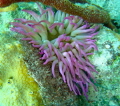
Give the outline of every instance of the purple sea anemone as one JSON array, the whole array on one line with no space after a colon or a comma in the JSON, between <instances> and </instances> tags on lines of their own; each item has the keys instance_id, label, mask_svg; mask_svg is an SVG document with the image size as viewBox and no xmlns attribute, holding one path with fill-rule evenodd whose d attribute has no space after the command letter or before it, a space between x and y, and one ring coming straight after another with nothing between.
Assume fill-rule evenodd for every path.
<instances>
[{"instance_id":1,"label":"purple sea anemone","mask_svg":"<svg viewBox=\"0 0 120 106\"><path fill-rule=\"evenodd\" d=\"M57 71L55 71L55 67L58 67L64 83L68 83L67 84L69 88L71 92L72 91L77 95L84 95L87 97L88 88L88 84L90 83L94 86L90 79L94 79L94 78L91 72L96 72L95 68L89 61L88 56L93 54L93 51L98 49L97 48L95 44L95 40L93 40L93 38L98 32L99 26L92 26L90 25L80 17L78 16L70 15L66 13L59 11L55 12L50 8L43 9L39 4L38 5L37 3L40 14L39 15L32 11L28 10L22 10L32 15L33 16L35 20L19 19L14 19L19 21L21 22L13 22L11 23L14 27L10 29L26 36L22 39L27 41L32 44L32 46L39 49L40 53L40 59L44 61L44 65L51 63L51 69L53 77L55 78L56 76Z\"/></svg>"}]
</instances>

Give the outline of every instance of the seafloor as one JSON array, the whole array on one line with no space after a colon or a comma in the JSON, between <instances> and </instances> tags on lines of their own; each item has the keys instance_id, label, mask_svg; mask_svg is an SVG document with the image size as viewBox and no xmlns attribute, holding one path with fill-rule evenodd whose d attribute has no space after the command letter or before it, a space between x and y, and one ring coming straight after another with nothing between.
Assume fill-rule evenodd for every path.
<instances>
[{"instance_id":1,"label":"seafloor","mask_svg":"<svg viewBox=\"0 0 120 106\"><path fill-rule=\"evenodd\" d=\"M67 86L63 85L63 91L57 90L59 91L54 91L52 84L55 86L56 81L57 82L62 83L61 79L53 79L51 82L48 80L50 76L49 69L51 68L47 67L39 66L40 62L38 62L38 57L36 56L38 51L33 48L26 43L20 40L22 35L20 35L14 32L10 31L10 26L11 28L10 22L14 22L14 18L21 18L32 19L32 17L20 10L27 9L37 11L37 7L35 3L17 3L14 9L3 9L5 10L0 9L1 13L0 14L0 106L120 106L120 0L87 0L92 3L98 5L102 7L108 11L113 21L116 25L118 29L118 32L115 32L108 28L104 26L101 29L98 35L95 37L97 46L98 46L98 51L95 52L93 56L89 57L90 61L95 65L98 74L94 74L95 78L96 78L96 82L95 86L97 87L97 92L90 85L88 95L88 101L83 97L77 97L72 93L66 92ZM55 100L51 96L56 95ZM50 93L55 92L55 95ZM33 74L36 70L36 72L33 76ZM39 78L39 75L43 77ZM47 75L48 79L45 79ZM37 75L37 79L35 79Z\"/></svg>"}]
</instances>

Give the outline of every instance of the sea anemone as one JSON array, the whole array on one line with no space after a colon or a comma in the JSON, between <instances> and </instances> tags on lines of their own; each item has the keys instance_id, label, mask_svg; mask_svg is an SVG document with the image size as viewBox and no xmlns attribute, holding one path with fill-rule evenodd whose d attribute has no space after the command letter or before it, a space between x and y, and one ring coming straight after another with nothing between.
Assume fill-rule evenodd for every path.
<instances>
[{"instance_id":1,"label":"sea anemone","mask_svg":"<svg viewBox=\"0 0 120 106\"><path fill-rule=\"evenodd\" d=\"M11 30L19 33L25 35L25 38L22 38L22 40L25 40L32 44L32 46L39 49L40 59L40 60L44 61L43 65L51 64L51 71L54 78L56 78L56 74L54 74L58 72L54 70L58 67L59 71L64 83L68 83L67 84L69 88L71 92L72 91L77 95L84 95L87 97L88 88L88 84L90 83L94 86L93 82L95 81L93 76L91 72L97 72L94 67L90 62L88 58L88 56L93 54L94 50L97 50L97 46L95 45L95 41L93 38L98 32L99 26L91 25L82 19L81 17L68 14L58 10L58 11L55 12L50 8L43 9L40 4L37 3L40 15L32 11L28 10L22 10L32 15L34 19L35 20L19 19L14 19L19 21L21 22L13 22L11 23L14 27L11 28ZM93 79L93 81L90 80Z\"/></svg>"}]
</instances>

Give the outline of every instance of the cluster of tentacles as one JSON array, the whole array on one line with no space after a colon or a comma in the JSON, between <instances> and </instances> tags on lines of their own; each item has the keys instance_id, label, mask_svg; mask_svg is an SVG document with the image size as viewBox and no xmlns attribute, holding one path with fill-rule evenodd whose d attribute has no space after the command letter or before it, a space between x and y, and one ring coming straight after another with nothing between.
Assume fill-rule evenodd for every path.
<instances>
[{"instance_id":1,"label":"cluster of tentacles","mask_svg":"<svg viewBox=\"0 0 120 106\"><path fill-rule=\"evenodd\" d=\"M38 3L38 6L40 14L36 14L35 12L28 10L22 10L32 15L33 16L35 20L19 19L15 19L21 22L13 22L11 23L14 27L11 28L11 30L22 34L26 37L22 39L25 40L32 44L32 46L39 49L40 57L41 60L44 61L43 65L51 64L51 69L53 77L57 77L55 73L60 73L64 82L68 85L70 90L74 92L76 95L80 95L84 94L87 98L88 86L89 83L93 85L93 82L89 79L94 79L92 72L97 72L94 67L90 62L88 58L89 55L92 55L94 50L97 50L97 46L95 45L95 41L93 38L98 32L99 26L92 26L90 25L80 17L71 15L60 11L57 11L55 14L54 12L51 8L43 9ZM57 72L56 67L60 68Z\"/></svg>"}]
</instances>

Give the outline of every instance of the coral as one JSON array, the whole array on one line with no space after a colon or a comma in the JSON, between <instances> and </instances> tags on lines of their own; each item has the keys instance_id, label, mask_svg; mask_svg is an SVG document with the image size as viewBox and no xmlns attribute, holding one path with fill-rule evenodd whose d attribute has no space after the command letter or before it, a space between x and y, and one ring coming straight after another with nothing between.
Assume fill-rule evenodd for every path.
<instances>
[{"instance_id":1,"label":"coral","mask_svg":"<svg viewBox=\"0 0 120 106\"><path fill-rule=\"evenodd\" d=\"M115 36L115 32L114 32L109 29L105 27L104 27L99 34L100 35L95 37L98 39L97 44L97 45L99 49L99 53L95 53L94 57L93 55L91 61L93 61L95 65L99 71L99 73L96 77L98 86L98 88L97 92L96 92L89 94L91 100L89 101L94 101L89 104L90 106L94 105L93 106L100 104L98 105L102 106L103 102L105 106L106 105L108 104L112 106L113 105L119 106L120 104L120 85L119 86L120 80L120 74L119 76L120 68L120 49L118 47L120 46L120 42L118 38L116 37ZM109 46L109 48L106 48L106 46ZM112 99L115 98L117 99ZM106 100L107 102L104 101ZM96 97L96 101L95 99ZM120 34L119 35L120 37Z\"/></svg>"},{"instance_id":2,"label":"coral","mask_svg":"<svg viewBox=\"0 0 120 106\"><path fill-rule=\"evenodd\" d=\"M12 4L9 6L4 8L0 8L0 12L2 12L13 11L17 9L18 7L18 5L16 4Z\"/></svg>"},{"instance_id":3,"label":"coral","mask_svg":"<svg viewBox=\"0 0 120 106\"><path fill-rule=\"evenodd\" d=\"M46 5L49 5L55 7L57 9L62 11L73 15L77 15L81 17L89 22L94 23L103 23L108 27L112 29L113 29L117 28L111 23L110 17L108 13L108 12L103 9L99 7L94 5L85 7L85 8L74 4L72 3L68 0L0 0L0 7L7 6L11 4L11 3L20 2L22 1L23 2L38 1Z\"/></svg>"},{"instance_id":4,"label":"coral","mask_svg":"<svg viewBox=\"0 0 120 106\"><path fill-rule=\"evenodd\" d=\"M28 71L27 67L23 58L24 50L23 52L22 46L19 41L15 40L13 34L10 34L6 32L6 34L0 34L0 43L1 41L2 45L0 45L0 106L29 106L33 105L38 106L44 106L42 102L42 100L40 94L38 93L39 89L38 85L34 80L28 73Z\"/></svg>"},{"instance_id":5,"label":"coral","mask_svg":"<svg viewBox=\"0 0 120 106\"><path fill-rule=\"evenodd\" d=\"M21 22L13 22L11 23L14 27L10 29L26 36L21 40L25 40L32 44L32 46L39 49L41 58L40 59L44 61L44 65L48 64L52 64L51 68L53 77L56 77L55 71L57 66L59 67L59 72L61 75L64 83L68 83L67 84L69 88L71 92L72 91L77 95L84 95L87 97L88 88L88 84L90 83L94 86L90 79L91 79L95 80L91 72L96 72L96 71L93 65L89 62L88 57L88 56L93 54L92 52L93 50L97 50L97 48L94 42L96 41L92 39L98 32L97 31L99 28L99 26L92 26L90 25L80 17L67 14L63 12L59 11L57 11L54 15L54 13L51 8L44 9L38 4L40 15L39 15L32 11L28 10L22 10L30 14L34 17L35 20L19 19L14 19L19 21Z\"/></svg>"}]
</instances>

